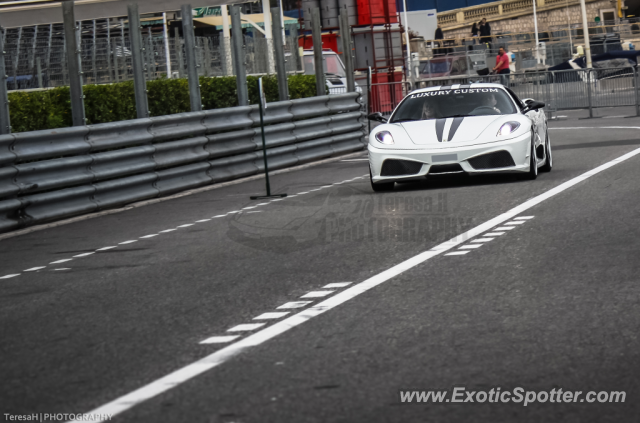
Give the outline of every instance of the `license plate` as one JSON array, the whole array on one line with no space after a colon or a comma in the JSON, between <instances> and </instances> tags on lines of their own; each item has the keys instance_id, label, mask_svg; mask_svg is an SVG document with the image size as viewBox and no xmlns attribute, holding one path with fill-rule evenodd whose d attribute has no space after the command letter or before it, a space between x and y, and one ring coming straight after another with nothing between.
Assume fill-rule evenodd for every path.
<instances>
[{"instance_id":1,"label":"license plate","mask_svg":"<svg viewBox=\"0 0 640 423\"><path fill-rule=\"evenodd\" d=\"M441 155L433 155L432 158L432 162L434 163L443 162L454 161L458 161L458 157L457 154L445 154Z\"/></svg>"}]
</instances>

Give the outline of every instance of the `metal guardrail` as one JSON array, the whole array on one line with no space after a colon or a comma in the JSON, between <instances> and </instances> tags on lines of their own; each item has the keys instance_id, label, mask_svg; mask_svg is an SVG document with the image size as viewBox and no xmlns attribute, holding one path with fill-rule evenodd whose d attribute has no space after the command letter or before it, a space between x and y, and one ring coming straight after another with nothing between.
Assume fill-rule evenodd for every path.
<instances>
[{"instance_id":1,"label":"metal guardrail","mask_svg":"<svg viewBox=\"0 0 640 423\"><path fill-rule=\"evenodd\" d=\"M637 66L620 68L601 68L557 71L540 71L500 75L449 77L416 80L415 88L479 82L499 83L509 87L521 98L532 98L547 103L550 110L589 109L592 118L594 108L605 107L636 106L636 115L640 116L640 104L638 88L638 82L639 71Z\"/></svg>"},{"instance_id":2,"label":"metal guardrail","mask_svg":"<svg viewBox=\"0 0 640 423\"><path fill-rule=\"evenodd\" d=\"M253 105L77 127L0 135L0 232L124 205L133 202L167 195L188 189L257 174L264 171L259 122L258 105ZM269 103L264 117L269 168L274 170L362 149L366 144L359 93L340 94Z\"/></svg>"}]
</instances>

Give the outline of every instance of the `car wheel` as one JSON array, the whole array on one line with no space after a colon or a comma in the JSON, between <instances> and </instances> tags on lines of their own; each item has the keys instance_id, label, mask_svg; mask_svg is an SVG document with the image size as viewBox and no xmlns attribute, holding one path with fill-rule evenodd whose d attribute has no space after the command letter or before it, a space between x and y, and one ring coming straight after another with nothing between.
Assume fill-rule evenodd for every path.
<instances>
[{"instance_id":1,"label":"car wheel","mask_svg":"<svg viewBox=\"0 0 640 423\"><path fill-rule=\"evenodd\" d=\"M539 169L544 172L549 172L552 170L553 162L551 147L549 138L548 134L548 130L547 129L546 136L545 151L546 159L545 164Z\"/></svg>"},{"instance_id":2,"label":"car wheel","mask_svg":"<svg viewBox=\"0 0 640 423\"><path fill-rule=\"evenodd\" d=\"M535 144L533 137L531 141L530 158L530 169L528 173L527 174L527 179L534 180L537 178L538 174L537 157L536 159Z\"/></svg>"},{"instance_id":3,"label":"car wheel","mask_svg":"<svg viewBox=\"0 0 640 423\"><path fill-rule=\"evenodd\" d=\"M371 186L374 192L385 192L392 191L394 187L394 182L378 183L374 183L372 179L371 170L370 172L370 178Z\"/></svg>"}]
</instances>

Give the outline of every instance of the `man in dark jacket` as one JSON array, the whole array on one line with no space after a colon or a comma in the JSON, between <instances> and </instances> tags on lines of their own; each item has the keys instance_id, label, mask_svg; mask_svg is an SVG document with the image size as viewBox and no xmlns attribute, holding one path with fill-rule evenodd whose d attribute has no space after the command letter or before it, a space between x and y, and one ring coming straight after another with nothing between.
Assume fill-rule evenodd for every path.
<instances>
[{"instance_id":1,"label":"man in dark jacket","mask_svg":"<svg viewBox=\"0 0 640 423\"><path fill-rule=\"evenodd\" d=\"M481 43L488 44L490 49L492 40L491 35L491 29L490 25L484 17L481 22L480 31Z\"/></svg>"},{"instance_id":2,"label":"man in dark jacket","mask_svg":"<svg viewBox=\"0 0 640 423\"><path fill-rule=\"evenodd\" d=\"M443 40L444 38L444 34L439 24L435 32L434 40ZM434 55L442 55L446 54L446 50L443 48L437 48L435 49L434 50ZM439 47L443 47L444 43L443 41L436 41L436 46Z\"/></svg>"}]
</instances>

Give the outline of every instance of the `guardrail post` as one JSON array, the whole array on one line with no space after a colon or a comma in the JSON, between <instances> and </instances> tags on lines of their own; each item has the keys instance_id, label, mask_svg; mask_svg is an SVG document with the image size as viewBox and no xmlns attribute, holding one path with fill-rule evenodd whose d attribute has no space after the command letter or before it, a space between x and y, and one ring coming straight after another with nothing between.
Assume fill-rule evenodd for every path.
<instances>
[{"instance_id":1,"label":"guardrail post","mask_svg":"<svg viewBox=\"0 0 640 423\"><path fill-rule=\"evenodd\" d=\"M82 83L82 75L77 34L77 30L74 9L74 1L64 1L62 4L64 31L66 46L66 59L69 81L72 118L72 126L82 126L86 124L84 104L84 99Z\"/></svg>"},{"instance_id":2,"label":"guardrail post","mask_svg":"<svg viewBox=\"0 0 640 423\"><path fill-rule=\"evenodd\" d=\"M591 78L591 71L590 69L586 69L587 77L588 98L589 106L589 117L593 119L592 99Z\"/></svg>"},{"instance_id":3,"label":"guardrail post","mask_svg":"<svg viewBox=\"0 0 640 423\"><path fill-rule=\"evenodd\" d=\"M3 30L0 26L0 134L9 134L11 131L10 121L9 104L8 96L7 79L4 55L5 55Z\"/></svg>"},{"instance_id":4,"label":"guardrail post","mask_svg":"<svg viewBox=\"0 0 640 423\"><path fill-rule=\"evenodd\" d=\"M346 70L347 90L349 92L355 92L355 80L353 58L353 52L350 27L349 24L348 9L345 7L341 9L339 18L340 28L340 33L342 40L343 57ZM413 80L413 73L411 73L412 77Z\"/></svg>"},{"instance_id":5,"label":"guardrail post","mask_svg":"<svg viewBox=\"0 0 640 423\"><path fill-rule=\"evenodd\" d=\"M320 22L320 12L318 7L311 9L312 36L314 52L314 65L316 80L316 87L317 95L320 96L326 95L325 84L326 86L324 70L322 46L322 36Z\"/></svg>"},{"instance_id":6,"label":"guardrail post","mask_svg":"<svg viewBox=\"0 0 640 423\"><path fill-rule=\"evenodd\" d=\"M181 10L183 34L185 44L188 80L190 100L191 111L202 111L202 97L201 97L196 57L196 47L193 22L192 9L190 4L182 5Z\"/></svg>"},{"instance_id":7,"label":"guardrail post","mask_svg":"<svg viewBox=\"0 0 640 423\"><path fill-rule=\"evenodd\" d=\"M287 76L284 53L284 41L282 35L282 23L279 6L271 9L271 15L273 20L272 25L272 31L275 54L275 64L278 83L279 100L284 101L289 100Z\"/></svg>"},{"instance_id":8,"label":"guardrail post","mask_svg":"<svg viewBox=\"0 0 640 423\"><path fill-rule=\"evenodd\" d=\"M149 117L149 111L146 84L144 72L143 52L142 39L140 31L140 23L137 3L128 4L129 34L131 48L134 85L134 91L136 104L137 118L144 118Z\"/></svg>"},{"instance_id":9,"label":"guardrail post","mask_svg":"<svg viewBox=\"0 0 640 423\"><path fill-rule=\"evenodd\" d=\"M246 76L246 63L244 47L244 38L242 33L242 29L240 17L240 6L232 5L234 6L229 6L231 16L233 53L232 57L235 71L239 106L245 106L249 104L247 83Z\"/></svg>"}]
</instances>

